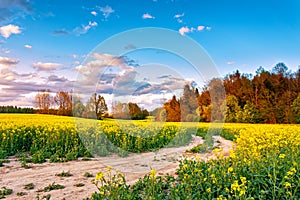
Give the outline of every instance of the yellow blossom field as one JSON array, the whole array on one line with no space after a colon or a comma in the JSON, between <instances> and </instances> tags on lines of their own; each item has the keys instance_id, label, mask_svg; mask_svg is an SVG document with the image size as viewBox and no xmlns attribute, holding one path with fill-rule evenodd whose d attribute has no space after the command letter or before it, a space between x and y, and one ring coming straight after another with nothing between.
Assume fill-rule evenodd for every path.
<instances>
[{"instance_id":1,"label":"yellow blossom field","mask_svg":"<svg viewBox=\"0 0 300 200\"><path fill-rule=\"evenodd\" d=\"M222 149L215 149L211 152L219 158L205 161L196 155L192 157L182 159L175 175L159 176L157 171L153 168L146 177L141 177L134 185L127 184L124 175L108 167L107 171L99 172L95 177L93 181L99 191L90 195L92 199L215 199L219 200L230 199L300 199L300 179L299 175L300 157L300 125L235 124L224 124L221 136L234 141L234 146L229 156L222 155ZM19 156L23 167L26 167L27 163L58 162L64 162L77 159L81 157L104 156L115 154L126 156L131 153L154 151L160 148L172 146L180 146L188 144L192 140L191 133L204 137L211 126L207 123L150 123L144 120L132 123L128 121L117 122L113 120L94 121L69 117L45 115L0 114L0 166L4 165L9 156ZM0 196L4 197L7 192L6 187L0 191Z\"/></svg>"}]
</instances>

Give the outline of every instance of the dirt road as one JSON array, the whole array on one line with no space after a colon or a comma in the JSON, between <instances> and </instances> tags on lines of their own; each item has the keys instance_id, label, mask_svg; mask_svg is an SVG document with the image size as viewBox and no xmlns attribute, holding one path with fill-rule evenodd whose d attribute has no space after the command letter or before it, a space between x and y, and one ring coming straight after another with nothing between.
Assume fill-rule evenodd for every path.
<instances>
[{"instance_id":1,"label":"dirt road","mask_svg":"<svg viewBox=\"0 0 300 200\"><path fill-rule=\"evenodd\" d=\"M121 158L115 155L107 157L94 158L89 161L84 161L80 160L63 163L51 163L47 162L42 164L31 164L32 168L28 169L22 168L20 162L14 157L10 157L10 163L4 163L5 167L0 167L0 187L6 186L7 187L13 189L13 193L5 198L8 199L25 199L31 200L36 199L38 193L42 197L49 194L51 195L51 199L66 200L80 199L80 200L91 196L91 194L97 190L96 186L91 183L93 177L89 178L84 177L83 174L88 172L94 175L100 171L105 171L107 166L111 166L125 174L128 183L132 184L147 173L152 169L156 169L159 174L162 175L167 173L174 174L178 165L178 159L180 159L187 149L190 149L199 144L203 143L203 138L194 135L192 142L187 146L175 148L164 148L156 152L151 152L136 154L131 154L127 157ZM214 138L215 140L215 144L223 148L223 155L229 155L229 151L232 147L232 142L218 136ZM36 192L54 182L65 186L65 188L60 190L53 190L49 192ZM73 175L69 177L59 177L54 175L63 171L69 171ZM205 160L206 160L214 156L210 153L196 154ZM32 190L25 190L23 186L29 183L33 183L36 187ZM82 182L85 186L79 187L73 186ZM23 196L17 195L18 192L24 192L27 194Z\"/></svg>"}]
</instances>

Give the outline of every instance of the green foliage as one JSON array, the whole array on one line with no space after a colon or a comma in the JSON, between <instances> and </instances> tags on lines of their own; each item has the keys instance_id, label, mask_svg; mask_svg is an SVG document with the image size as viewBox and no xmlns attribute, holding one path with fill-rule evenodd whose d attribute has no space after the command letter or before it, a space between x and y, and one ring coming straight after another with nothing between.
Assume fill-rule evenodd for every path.
<instances>
[{"instance_id":1,"label":"green foliage","mask_svg":"<svg viewBox=\"0 0 300 200\"><path fill-rule=\"evenodd\" d=\"M82 187L86 185L82 183L78 183L73 185L76 187Z\"/></svg>"},{"instance_id":2,"label":"green foliage","mask_svg":"<svg viewBox=\"0 0 300 200\"><path fill-rule=\"evenodd\" d=\"M293 101L292 107L292 111L295 119L297 123L300 123L300 93L297 98Z\"/></svg>"},{"instance_id":3,"label":"green foliage","mask_svg":"<svg viewBox=\"0 0 300 200\"><path fill-rule=\"evenodd\" d=\"M197 153L201 152L202 146L202 144L200 144L196 146L191 149L186 151L187 152L193 153Z\"/></svg>"},{"instance_id":4,"label":"green foliage","mask_svg":"<svg viewBox=\"0 0 300 200\"><path fill-rule=\"evenodd\" d=\"M227 96L226 100L227 101L223 103L226 103L226 109L223 109L226 111L224 117L225 115L225 121L228 122L237 122L238 120L237 115L240 111L241 110L238 104L238 99L233 95L229 95L231 96ZM225 106L224 104L223 106Z\"/></svg>"},{"instance_id":5,"label":"green foliage","mask_svg":"<svg viewBox=\"0 0 300 200\"><path fill-rule=\"evenodd\" d=\"M13 190L6 187L2 187L0 190L0 199L5 198L7 197L5 196L12 194Z\"/></svg>"},{"instance_id":6,"label":"green foliage","mask_svg":"<svg viewBox=\"0 0 300 200\"><path fill-rule=\"evenodd\" d=\"M25 192L19 192L18 191L17 196L24 196L28 194Z\"/></svg>"},{"instance_id":7,"label":"green foliage","mask_svg":"<svg viewBox=\"0 0 300 200\"><path fill-rule=\"evenodd\" d=\"M59 184L55 184L55 182L52 182L54 183L47 185L49 186L44 187L44 189L43 190L39 190L39 192L43 192L41 191L45 192L48 192L54 190L64 189L66 187L64 186Z\"/></svg>"},{"instance_id":8,"label":"green foliage","mask_svg":"<svg viewBox=\"0 0 300 200\"><path fill-rule=\"evenodd\" d=\"M29 190L35 189L33 188L35 187L33 183L29 183L25 185L24 188L24 189Z\"/></svg>"},{"instance_id":9,"label":"green foliage","mask_svg":"<svg viewBox=\"0 0 300 200\"><path fill-rule=\"evenodd\" d=\"M93 177L93 175L91 173L87 172L85 172L83 176L87 178Z\"/></svg>"},{"instance_id":10,"label":"green foliage","mask_svg":"<svg viewBox=\"0 0 300 200\"><path fill-rule=\"evenodd\" d=\"M36 152L32 155L32 159L33 163L36 163L34 164L38 163L42 163L46 161L44 154L44 152L42 151L38 151Z\"/></svg>"},{"instance_id":11,"label":"green foliage","mask_svg":"<svg viewBox=\"0 0 300 200\"><path fill-rule=\"evenodd\" d=\"M68 177L73 176L70 172L70 171L65 172L65 171L60 172L62 173L55 174L55 176L64 177Z\"/></svg>"}]
</instances>

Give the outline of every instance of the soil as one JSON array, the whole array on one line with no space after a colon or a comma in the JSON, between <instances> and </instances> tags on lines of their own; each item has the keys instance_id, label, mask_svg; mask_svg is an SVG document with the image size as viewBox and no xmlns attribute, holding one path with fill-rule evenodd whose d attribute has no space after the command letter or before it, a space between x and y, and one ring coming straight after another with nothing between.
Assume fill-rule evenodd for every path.
<instances>
[{"instance_id":1,"label":"soil","mask_svg":"<svg viewBox=\"0 0 300 200\"><path fill-rule=\"evenodd\" d=\"M124 174L128 184L133 184L141 177L149 173L151 169L155 169L159 175L169 174L174 175L178 166L178 160L185 156L190 157L199 156L205 160L215 158L215 155L211 153L203 153L197 154L185 153L185 151L203 143L203 138L194 135L192 142L186 146L174 148L163 148L156 152L149 152L137 154L131 154L127 157L122 158L116 155L105 157L93 158L88 161L79 160L75 161L71 161L64 163L52 163L46 162L42 164L27 164L32 167L28 169L22 168L20 163L16 157L9 157L10 163L4 163L4 167L0 167L0 188L4 186L13 190L13 194L6 196L6 199L25 199L31 200L35 199L39 193L40 198L49 194L51 195L51 199L65 200L82 199L90 197L92 193L97 191L97 187L90 182L94 177L89 178L84 177L83 174L88 172L95 176L98 171L106 171L106 166L112 166L112 168L118 170ZM215 145L223 149L224 156L228 156L229 152L232 148L232 142L219 136L214 136ZM53 182L65 186L65 189L53 190L49 192L37 192L47 186ZM60 177L54 175L62 172L63 171L68 171L73 175L69 177ZM32 190L25 190L23 186L29 183L33 183L36 187ZM81 187L73 186L79 183L83 183L85 185ZM23 196L16 196L20 192L24 192L27 194Z\"/></svg>"}]
</instances>

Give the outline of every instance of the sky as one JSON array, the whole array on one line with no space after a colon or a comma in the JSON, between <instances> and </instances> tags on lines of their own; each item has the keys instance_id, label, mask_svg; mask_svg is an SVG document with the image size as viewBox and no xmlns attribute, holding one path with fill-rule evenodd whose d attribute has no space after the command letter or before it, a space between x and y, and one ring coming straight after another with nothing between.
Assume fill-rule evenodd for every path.
<instances>
[{"instance_id":1,"label":"sky","mask_svg":"<svg viewBox=\"0 0 300 200\"><path fill-rule=\"evenodd\" d=\"M134 101L146 108L153 109L174 94L178 95L186 83L201 87L211 78L204 73L213 73L217 76L224 76L238 69L243 73L254 73L259 66L263 66L267 70L271 69L279 62L283 62L293 71L297 70L300 63L300 16L299 12L300 1L296 0L281 1L277 0L172 0L72 0L0 0L0 105L8 105L34 107L34 97L40 89L49 89L54 93L60 90L67 91L74 90L85 101L92 92L99 92L110 102ZM196 48L195 43L201 48ZM149 33L148 27L152 28Z\"/></svg>"}]
</instances>

